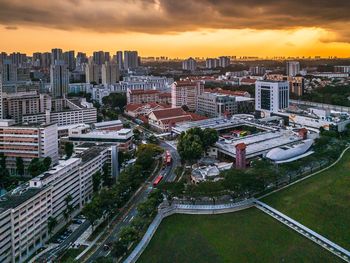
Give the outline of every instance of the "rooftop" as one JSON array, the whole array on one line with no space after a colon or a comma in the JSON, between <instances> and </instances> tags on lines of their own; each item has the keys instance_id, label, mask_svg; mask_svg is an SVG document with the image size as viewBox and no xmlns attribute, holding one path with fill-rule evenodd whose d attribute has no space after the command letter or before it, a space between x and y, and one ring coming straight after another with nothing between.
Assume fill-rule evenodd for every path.
<instances>
[{"instance_id":1,"label":"rooftop","mask_svg":"<svg viewBox=\"0 0 350 263\"><path fill-rule=\"evenodd\" d=\"M30 188L28 183L26 183L9 192L3 196L0 197L0 212L2 212L8 209L14 208L18 206L33 197L37 194L45 189L46 188Z\"/></svg>"}]
</instances>

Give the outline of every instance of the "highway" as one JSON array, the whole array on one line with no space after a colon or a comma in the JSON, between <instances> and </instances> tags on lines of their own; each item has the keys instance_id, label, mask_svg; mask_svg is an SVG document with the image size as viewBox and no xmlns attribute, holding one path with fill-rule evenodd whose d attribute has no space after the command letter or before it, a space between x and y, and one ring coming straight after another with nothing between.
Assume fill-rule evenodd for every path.
<instances>
[{"instance_id":1,"label":"highway","mask_svg":"<svg viewBox=\"0 0 350 263\"><path fill-rule=\"evenodd\" d=\"M122 227L126 226L131 223L132 219L136 216L137 212L137 205L146 200L148 195L152 190L152 182L146 182L135 198L133 203L114 228L112 232L109 236L104 242L100 243L98 248L85 262L91 263L95 260L100 257L105 257L110 254L110 250L104 251L104 245L112 242L118 240L120 231ZM174 170L178 165L180 161L180 158L176 150L166 142L161 142L160 145L164 150L169 150L172 156L172 160L173 160L171 164L160 171L160 174L164 176L164 181L171 181L175 180L176 175L174 174Z\"/></svg>"}]
</instances>

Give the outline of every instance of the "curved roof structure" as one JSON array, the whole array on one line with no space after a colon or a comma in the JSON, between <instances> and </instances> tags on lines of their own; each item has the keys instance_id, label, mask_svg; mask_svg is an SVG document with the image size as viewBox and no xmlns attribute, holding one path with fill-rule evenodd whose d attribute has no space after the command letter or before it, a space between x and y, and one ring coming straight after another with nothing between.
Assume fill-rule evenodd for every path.
<instances>
[{"instance_id":1,"label":"curved roof structure","mask_svg":"<svg viewBox=\"0 0 350 263\"><path fill-rule=\"evenodd\" d=\"M273 161L281 161L293 158L303 154L307 151L309 150L313 143L313 139L308 139L306 140L305 140L300 143L294 144L295 145L286 146L275 148L271 150L266 154L266 158L267 158Z\"/></svg>"}]
</instances>

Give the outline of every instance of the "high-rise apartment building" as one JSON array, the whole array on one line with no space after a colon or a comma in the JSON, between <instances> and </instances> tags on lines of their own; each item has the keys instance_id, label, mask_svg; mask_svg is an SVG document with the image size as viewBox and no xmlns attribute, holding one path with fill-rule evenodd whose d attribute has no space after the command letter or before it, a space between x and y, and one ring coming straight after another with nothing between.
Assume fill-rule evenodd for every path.
<instances>
[{"instance_id":1,"label":"high-rise apartment building","mask_svg":"<svg viewBox=\"0 0 350 263\"><path fill-rule=\"evenodd\" d=\"M124 51L124 69L133 69L138 67L139 65L138 52L136 51Z\"/></svg>"},{"instance_id":2,"label":"high-rise apartment building","mask_svg":"<svg viewBox=\"0 0 350 263\"><path fill-rule=\"evenodd\" d=\"M260 111L271 113L271 112L275 113L285 108L289 107L289 81L256 81L255 88L255 110Z\"/></svg>"},{"instance_id":3,"label":"high-rise apartment building","mask_svg":"<svg viewBox=\"0 0 350 263\"><path fill-rule=\"evenodd\" d=\"M12 64L16 65L16 67L21 67L25 66L26 61L27 63L27 58L26 54L24 54L17 52L15 52L10 54L9 59L11 60Z\"/></svg>"},{"instance_id":4,"label":"high-rise apartment building","mask_svg":"<svg viewBox=\"0 0 350 263\"><path fill-rule=\"evenodd\" d=\"M195 111L196 109L198 96L202 94L204 91L204 86L201 82L183 81L173 82L171 89L172 103L172 107L174 108L178 107L187 106L190 111Z\"/></svg>"},{"instance_id":5,"label":"high-rise apartment building","mask_svg":"<svg viewBox=\"0 0 350 263\"><path fill-rule=\"evenodd\" d=\"M220 67L225 68L229 66L230 64L230 58L226 56L222 56L220 57L219 58L219 65Z\"/></svg>"},{"instance_id":6,"label":"high-rise apartment building","mask_svg":"<svg viewBox=\"0 0 350 263\"><path fill-rule=\"evenodd\" d=\"M57 63L52 65L51 64L50 71L51 91L54 98L62 98L67 95L68 91L69 77L69 71L67 65L66 65L62 63Z\"/></svg>"},{"instance_id":7,"label":"high-rise apartment building","mask_svg":"<svg viewBox=\"0 0 350 263\"><path fill-rule=\"evenodd\" d=\"M117 51L116 56L116 63L118 64L119 70L122 70L124 65L123 60L123 52L121 51Z\"/></svg>"},{"instance_id":8,"label":"high-rise apartment building","mask_svg":"<svg viewBox=\"0 0 350 263\"><path fill-rule=\"evenodd\" d=\"M3 89L2 91L3 83L2 74L0 71L0 120L4 119L3 118Z\"/></svg>"},{"instance_id":9,"label":"high-rise apartment building","mask_svg":"<svg viewBox=\"0 0 350 263\"><path fill-rule=\"evenodd\" d=\"M101 51L96 51L94 52L93 53L93 62L98 65L101 65L106 61L106 57L105 52ZM109 57L109 52L108 55Z\"/></svg>"},{"instance_id":10,"label":"high-rise apartment building","mask_svg":"<svg viewBox=\"0 0 350 263\"><path fill-rule=\"evenodd\" d=\"M101 75L101 66L92 62L91 63L85 64L85 71L86 79L86 83L100 83Z\"/></svg>"},{"instance_id":11,"label":"high-rise apartment building","mask_svg":"<svg viewBox=\"0 0 350 263\"><path fill-rule=\"evenodd\" d=\"M104 62L106 63L102 64L101 72L102 78L102 84L107 85L109 85L114 84L118 82L120 77L119 69L117 64L108 62Z\"/></svg>"},{"instance_id":12,"label":"high-rise apartment building","mask_svg":"<svg viewBox=\"0 0 350 263\"><path fill-rule=\"evenodd\" d=\"M289 76L293 77L299 74L300 74L300 63L297 61L287 61L286 68L288 69L286 70L287 76Z\"/></svg>"},{"instance_id":13,"label":"high-rise apartment building","mask_svg":"<svg viewBox=\"0 0 350 263\"><path fill-rule=\"evenodd\" d=\"M219 65L219 59L215 58L207 58L206 61L206 68L210 69L217 68Z\"/></svg>"},{"instance_id":14,"label":"high-rise apartment building","mask_svg":"<svg viewBox=\"0 0 350 263\"><path fill-rule=\"evenodd\" d=\"M73 50L65 52L63 54L63 59L65 64L68 65L69 70L72 71L75 69L76 65L75 55L75 51Z\"/></svg>"},{"instance_id":15,"label":"high-rise apartment building","mask_svg":"<svg viewBox=\"0 0 350 263\"><path fill-rule=\"evenodd\" d=\"M59 225L65 222L64 212L67 207L66 197L71 196L70 204L74 209L73 214L78 213L91 198L93 193L92 175L99 171L102 172L103 165L107 163L111 165L111 171L117 170L118 164L116 157L116 149L104 146L95 146L67 160L63 161L48 171L30 180L28 184L24 184L9 192L0 199L0 238L1 242L0 251L0 262L6 263L15 262L26 262L30 256L43 246L50 237L48 226L49 218L55 218ZM57 228L52 231L57 232Z\"/></svg>"},{"instance_id":16,"label":"high-rise apartment building","mask_svg":"<svg viewBox=\"0 0 350 263\"><path fill-rule=\"evenodd\" d=\"M52 54L48 52L44 52L46 53L42 53L41 60L41 68L45 69L49 69L49 68L51 64L51 60Z\"/></svg>"},{"instance_id":17,"label":"high-rise apartment building","mask_svg":"<svg viewBox=\"0 0 350 263\"><path fill-rule=\"evenodd\" d=\"M56 48L55 48L51 50L51 64L53 65L57 63L61 63L59 62L63 60L63 58L62 49Z\"/></svg>"},{"instance_id":18,"label":"high-rise apartment building","mask_svg":"<svg viewBox=\"0 0 350 263\"><path fill-rule=\"evenodd\" d=\"M5 59L1 65L0 66L0 71L2 74L3 85L6 84L12 84L17 82L17 66L9 59Z\"/></svg>"},{"instance_id":19,"label":"high-rise apartment building","mask_svg":"<svg viewBox=\"0 0 350 263\"><path fill-rule=\"evenodd\" d=\"M183 61L182 64L182 69L184 70L191 71L195 71L197 68L197 64L196 60L191 57L190 58Z\"/></svg>"}]
</instances>

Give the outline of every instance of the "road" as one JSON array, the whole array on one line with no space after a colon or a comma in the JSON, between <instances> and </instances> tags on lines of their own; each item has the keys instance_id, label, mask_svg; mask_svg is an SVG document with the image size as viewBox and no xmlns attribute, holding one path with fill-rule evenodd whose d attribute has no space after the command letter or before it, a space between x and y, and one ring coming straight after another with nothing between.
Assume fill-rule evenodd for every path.
<instances>
[{"instance_id":1,"label":"road","mask_svg":"<svg viewBox=\"0 0 350 263\"><path fill-rule=\"evenodd\" d=\"M139 204L147 199L147 197L152 190L152 182L146 182L146 185L139 192L133 203L114 228L112 232L108 238L103 242L99 244L99 248L90 257L86 262L91 263L95 260L100 257L105 257L110 254L110 250L104 251L104 245L111 243L119 238L119 233L122 227L127 226L133 219L137 213L137 209L138 204ZM172 146L165 142L161 142L160 145L164 150L169 150L172 156L172 160L173 160L171 164L160 171L160 174L164 176L164 180L171 181L175 180L176 176L174 173L175 168L176 168L180 161L180 158L177 152Z\"/></svg>"},{"instance_id":2,"label":"road","mask_svg":"<svg viewBox=\"0 0 350 263\"><path fill-rule=\"evenodd\" d=\"M84 232L89 226L91 224L87 221L85 221L65 240L60 244L57 247L53 248L42 255L34 262L47 262L55 259L57 255L61 254L64 250L67 250L71 243L74 243Z\"/></svg>"}]
</instances>

